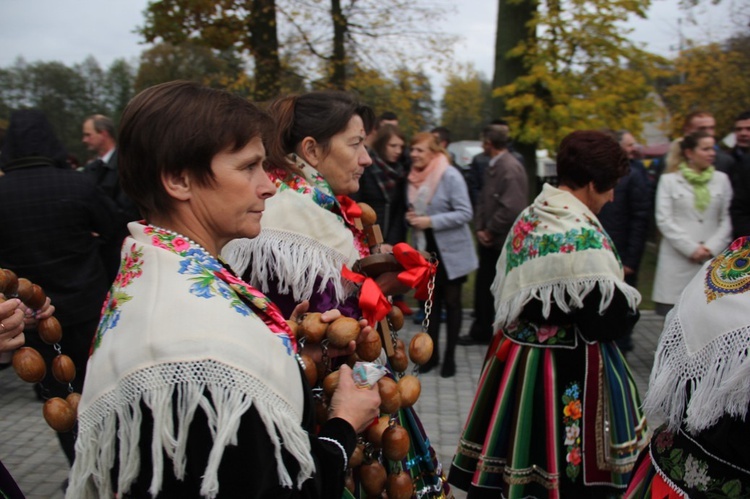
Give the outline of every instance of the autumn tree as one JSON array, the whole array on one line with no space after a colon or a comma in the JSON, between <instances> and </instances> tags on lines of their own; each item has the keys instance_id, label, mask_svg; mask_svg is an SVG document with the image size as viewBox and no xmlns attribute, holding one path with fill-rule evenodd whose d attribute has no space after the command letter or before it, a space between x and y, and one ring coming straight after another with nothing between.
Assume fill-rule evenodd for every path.
<instances>
[{"instance_id":1,"label":"autumn tree","mask_svg":"<svg viewBox=\"0 0 750 499\"><path fill-rule=\"evenodd\" d=\"M198 82L213 87L231 87L237 93L248 95L250 91L250 83L246 81L244 86L240 85L243 81L244 67L241 60L231 51L220 53L205 46L188 41L178 45L167 43L160 43L142 53L140 57L140 63L134 86L138 91L159 83L180 79Z\"/></svg>"},{"instance_id":2,"label":"autumn tree","mask_svg":"<svg viewBox=\"0 0 750 499\"><path fill-rule=\"evenodd\" d=\"M413 71L403 67L399 68L390 76L381 75L378 71L371 69L364 69L355 67L350 69L351 75L347 80L347 89L356 93L362 101L373 107L378 114L387 111L395 112L399 118L399 128L408 136L433 126L435 122L434 113L434 103L432 99L432 87L429 79L423 72Z\"/></svg>"},{"instance_id":3,"label":"autumn tree","mask_svg":"<svg viewBox=\"0 0 750 499\"><path fill-rule=\"evenodd\" d=\"M441 104L442 114L440 123L450 129L454 140L478 140L482 129L493 119L491 103L491 83L480 75L472 65L460 67L450 73L444 91L444 96Z\"/></svg>"},{"instance_id":4,"label":"autumn tree","mask_svg":"<svg viewBox=\"0 0 750 499\"><path fill-rule=\"evenodd\" d=\"M722 136L731 131L734 124L734 119L739 112L750 108L750 36L746 35L731 38L725 42L692 47L681 52L675 61L673 77L674 84L665 89L663 96L671 115L671 130L675 137L679 135L686 115L695 110L708 110L715 116L717 124L717 136Z\"/></svg>"},{"instance_id":5,"label":"autumn tree","mask_svg":"<svg viewBox=\"0 0 750 499\"><path fill-rule=\"evenodd\" d=\"M254 63L254 81L252 93L255 100L262 101L275 97L279 93L281 70L276 22L276 0L162 0L149 3L145 13L146 18L145 25L139 29L147 41L152 42L158 39L178 45L187 41L192 41L220 51L233 50L251 55Z\"/></svg>"},{"instance_id":6,"label":"autumn tree","mask_svg":"<svg viewBox=\"0 0 750 499\"><path fill-rule=\"evenodd\" d=\"M325 87L345 89L354 67L373 68L381 72L391 72L407 61L413 69L420 69L424 64L438 65L450 55L451 39L436 29L446 12L444 8L425 0L162 0L150 3L147 9L145 26L140 30L147 41L162 40L177 44L192 40L218 50L233 49L252 56L254 63L254 99L263 100L279 94L284 69L281 63L290 52L299 63L295 68L310 80L325 80ZM278 40L281 36L284 42L280 48Z\"/></svg>"},{"instance_id":7,"label":"autumn tree","mask_svg":"<svg viewBox=\"0 0 750 499\"><path fill-rule=\"evenodd\" d=\"M657 73L659 59L627 39L628 30L622 25L632 14L643 18L650 0L512 0L516 4L532 8L530 20L524 25L528 32L520 34L513 48L495 56L513 62L515 70L509 70L512 81L495 88L494 94L500 101L500 107L509 123L517 145L526 158L530 180L534 181L536 164L534 151L538 147L554 150L561 139L573 130L584 128L628 128L637 134L641 131L644 118L653 105L648 96L653 89L652 79ZM501 9L506 0L500 0ZM496 70L495 81L499 81Z\"/></svg>"}]
</instances>

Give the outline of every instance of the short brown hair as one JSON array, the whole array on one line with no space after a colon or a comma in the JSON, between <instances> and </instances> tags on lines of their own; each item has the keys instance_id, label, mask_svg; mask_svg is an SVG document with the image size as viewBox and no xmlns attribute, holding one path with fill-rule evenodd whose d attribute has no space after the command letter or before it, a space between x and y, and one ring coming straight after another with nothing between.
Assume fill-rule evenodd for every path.
<instances>
[{"instance_id":1,"label":"short brown hair","mask_svg":"<svg viewBox=\"0 0 750 499\"><path fill-rule=\"evenodd\" d=\"M614 187L620 178L629 172L629 162L626 154L617 141L607 133L593 130L573 131L561 141L557 158L557 176L560 184L575 189L581 188L592 182L597 192L605 192Z\"/></svg>"},{"instance_id":2,"label":"short brown hair","mask_svg":"<svg viewBox=\"0 0 750 499\"><path fill-rule=\"evenodd\" d=\"M234 152L246 146L252 139L259 137L265 141L273 129L273 122L269 116L247 100L225 91L209 88L189 81L173 81L147 88L134 97L124 109L119 130L118 164L121 186L147 219L150 214L171 211L171 199L163 187L161 178L164 173L178 174L187 170L201 185L210 185L214 178L211 166L212 158L220 152L229 149Z\"/></svg>"},{"instance_id":3,"label":"short brown hair","mask_svg":"<svg viewBox=\"0 0 750 499\"><path fill-rule=\"evenodd\" d=\"M381 159L385 158L386 146L393 136L397 136L406 144L405 136L397 126L387 124L380 126L373 141L372 148Z\"/></svg>"}]
</instances>

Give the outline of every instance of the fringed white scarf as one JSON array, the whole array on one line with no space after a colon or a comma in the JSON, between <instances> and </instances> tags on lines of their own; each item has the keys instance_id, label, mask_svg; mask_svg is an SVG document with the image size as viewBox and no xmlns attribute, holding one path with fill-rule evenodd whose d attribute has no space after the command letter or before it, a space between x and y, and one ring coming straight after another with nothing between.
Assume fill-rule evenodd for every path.
<instances>
[{"instance_id":1,"label":"fringed white scarf","mask_svg":"<svg viewBox=\"0 0 750 499\"><path fill-rule=\"evenodd\" d=\"M542 303L544 317L549 316L553 303L565 312L582 307L584 298L598 286L602 296L599 307L600 314L610 305L616 289L623 293L631 309L635 310L641 299L639 292L624 282L622 266L609 238L596 217L585 205L570 193L545 184L541 193L532 204L520 214L507 238L497 265L497 274L492 286L496 309L495 328L506 327L517 319L526 304L534 298Z\"/></svg>"},{"instance_id":2,"label":"fringed white scarf","mask_svg":"<svg viewBox=\"0 0 750 499\"><path fill-rule=\"evenodd\" d=\"M292 344L286 334L273 333L254 309L239 299L237 289L245 284L227 273L219 262L194 243L178 235L132 223L128 225L133 235L124 242L122 267L108 297L88 365L87 376L79 408L76 459L70 473L66 498L112 497L111 472L116 460L114 449L119 444L117 490L125 493L140 473L139 449L142 401L148 407L155 423L150 447L154 474L149 491L155 496L161 489L164 466L172 465L177 479L185 477L188 430L196 410L205 411L213 440L200 491L202 496L212 498L219 494L218 471L225 447L236 444L241 416L251 407L257 411L274 446L271 451L276 459L279 483L291 489L313 475L314 467L308 435L301 426L304 395ZM297 477L291 477L281 457L282 446L297 460L301 468ZM266 298L254 290L241 292L257 307ZM163 452L169 457L172 463L164 463Z\"/></svg>"},{"instance_id":3,"label":"fringed white scarf","mask_svg":"<svg viewBox=\"0 0 750 499\"><path fill-rule=\"evenodd\" d=\"M237 239L225 246L221 255L238 274L244 274L248 266L252 264L250 283L264 292L270 292L268 280L276 280L280 294L291 294L296 301L308 300L316 292L315 283L319 277L318 292L322 292L330 282L333 286L337 301L344 301L354 290L353 284L341 278L341 269L344 264L350 268L361 256L362 249L357 247L354 235L334 206L338 204L326 183L315 169L298 159L298 164L305 176L288 175L284 178L274 177L278 190L276 195L266 200L260 235L253 239Z\"/></svg>"},{"instance_id":4,"label":"fringed white scarf","mask_svg":"<svg viewBox=\"0 0 750 499\"><path fill-rule=\"evenodd\" d=\"M667 317L666 326L660 338L644 404L649 420L666 421L671 431L675 431L684 423L688 431L694 433L713 426L723 414L746 419L750 399L750 238L744 237L734 241L729 248L712 260L706 263L685 289L678 303Z\"/></svg>"}]
</instances>

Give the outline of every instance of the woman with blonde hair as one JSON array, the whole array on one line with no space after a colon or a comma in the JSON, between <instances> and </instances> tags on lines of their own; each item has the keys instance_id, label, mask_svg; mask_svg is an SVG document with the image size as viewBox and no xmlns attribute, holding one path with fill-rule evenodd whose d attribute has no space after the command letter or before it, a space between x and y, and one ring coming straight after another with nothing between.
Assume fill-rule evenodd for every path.
<instances>
[{"instance_id":1,"label":"woman with blonde hair","mask_svg":"<svg viewBox=\"0 0 750 499\"><path fill-rule=\"evenodd\" d=\"M431 133L418 133L412 138L410 153L412 167L408 177L407 196L409 208L406 214L407 223L412 229L413 241L417 248L436 254L439 263L432 300L432 309L436 312L429 318L428 331L435 345L432 357L421 369L425 373L439 364L439 347L440 311L444 305L446 309L447 339L441 371L441 377L453 377L456 369L454 355L462 320L461 289L469 274L479 266L474 248L467 250L467 245L473 241L469 226L473 213L467 187L462 175L456 168L450 166L448 155Z\"/></svg>"},{"instance_id":2,"label":"woman with blonde hair","mask_svg":"<svg viewBox=\"0 0 750 499\"><path fill-rule=\"evenodd\" d=\"M656 195L656 224L662 236L659 249L653 295L657 313L664 316L673 307L682 291L704 262L721 252L731 240L731 223L728 212L732 196L731 184L727 175L718 171L712 166L716 156L714 137L703 131L698 131L685 137L680 144L681 161L660 177Z\"/></svg>"}]
</instances>

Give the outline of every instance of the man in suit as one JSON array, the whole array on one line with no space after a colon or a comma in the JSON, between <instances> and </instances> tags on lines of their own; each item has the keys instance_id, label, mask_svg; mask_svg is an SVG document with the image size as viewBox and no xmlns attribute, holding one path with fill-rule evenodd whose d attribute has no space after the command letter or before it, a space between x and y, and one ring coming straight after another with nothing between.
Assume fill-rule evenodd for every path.
<instances>
[{"instance_id":1,"label":"man in suit","mask_svg":"<svg viewBox=\"0 0 750 499\"><path fill-rule=\"evenodd\" d=\"M112 281L117 273L120 261L120 249L122 241L128 234L127 223L141 219L136 206L120 188L117 166L116 136L114 122L108 117L97 114L89 117L83 122L82 140L89 150L96 155L96 159L85 165L84 172L93 179L97 187L113 200L117 208L115 236L110 242L103 243L100 249L109 277Z\"/></svg>"},{"instance_id":2,"label":"man in suit","mask_svg":"<svg viewBox=\"0 0 750 499\"><path fill-rule=\"evenodd\" d=\"M10 269L41 286L56 307L55 316L62 326L63 336L60 343L62 352L72 358L77 370L72 386L79 394L82 389L90 347L97 327L103 302L109 286L104 264L97 250L101 241L112 237L114 204L85 176L70 169L66 161L67 155L44 114L37 110L20 110L13 112L0 159L0 166L5 174L0 177L0 254L0 267ZM49 370L42 384L41 396L67 396L67 386L55 381ZM28 345L37 349L49 363L57 354L53 347L42 342L35 333L25 336ZM57 434L71 464L73 460L74 436L69 432Z\"/></svg>"},{"instance_id":3,"label":"man in suit","mask_svg":"<svg viewBox=\"0 0 750 499\"><path fill-rule=\"evenodd\" d=\"M468 335L459 338L458 343L464 345L489 343L493 333L494 311L494 300L490 289L496 273L496 264L509 231L518 215L528 204L528 180L523 166L508 150L509 138L508 127L503 125L490 125L483 130L483 146L491 158L485 170L481 189L478 197L474 222L478 246L479 268L476 274L474 301L475 318Z\"/></svg>"}]
</instances>

